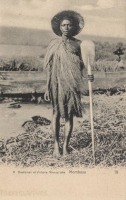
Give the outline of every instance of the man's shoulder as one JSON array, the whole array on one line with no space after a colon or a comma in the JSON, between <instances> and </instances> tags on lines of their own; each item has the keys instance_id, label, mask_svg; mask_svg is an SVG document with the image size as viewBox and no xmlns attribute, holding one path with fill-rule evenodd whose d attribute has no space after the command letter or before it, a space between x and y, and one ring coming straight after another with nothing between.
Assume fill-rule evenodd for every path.
<instances>
[{"instance_id":1,"label":"man's shoulder","mask_svg":"<svg viewBox=\"0 0 126 200\"><path fill-rule=\"evenodd\" d=\"M60 39L59 41L59 38L55 38L51 40L48 45L48 48L52 47L59 43Z\"/></svg>"},{"instance_id":2,"label":"man's shoulder","mask_svg":"<svg viewBox=\"0 0 126 200\"><path fill-rule=\"evenodd\" d=\"M73 38L73 40L76 44L80 46L82 41L76 38Z\"/></svg>"}]
</instances>

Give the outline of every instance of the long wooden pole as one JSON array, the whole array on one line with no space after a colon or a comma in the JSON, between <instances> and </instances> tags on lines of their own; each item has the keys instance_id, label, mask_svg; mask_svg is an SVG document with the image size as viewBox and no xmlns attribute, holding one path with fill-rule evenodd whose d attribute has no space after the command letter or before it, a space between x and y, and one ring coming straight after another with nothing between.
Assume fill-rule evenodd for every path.
<instances>
[{"instance_id":1,"label":"long wooden pole","mask_svg":"<svg viewBox=\"0 0 126 200\"><path fill-rule=\"evenodd\" d=\"M90 116L91 130L92 141L92 145L93 159L95 165L95 151L94 136L94 130L93 115L93 96L92 87L92 83L89 79L88 81L89 91L90 106ZM92 75L91 66L90 67L89 56L88 58L88 75Z\"/></svg>"},{"instance_id":2,"label":"long wooden pole","mask_svg":"<svg viewBox=\"0 0 126 200\"><path fill-rule=\"evenodd\" d=\"M82 58L84 62L85 66L87 66L87 69L88 75L92 75L92 73L91 66L93 65L95 57L95 46L93 42L89 40L85 41L84 40L81 44L81 48ZM95 149L94 134L94 130L93 115L93 97L92 88L92 84L91 80L88 80L89 93L90 103L90 117L91 129L92 145L93 158L94 164L95 166Z\"/></svg>"}]
</instances>

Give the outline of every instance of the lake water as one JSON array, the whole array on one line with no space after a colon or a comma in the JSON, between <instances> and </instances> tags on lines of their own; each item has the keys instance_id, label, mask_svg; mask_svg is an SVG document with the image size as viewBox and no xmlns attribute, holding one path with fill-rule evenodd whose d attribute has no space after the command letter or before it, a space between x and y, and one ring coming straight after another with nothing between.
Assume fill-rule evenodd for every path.
<instances>
[{"instance_id":1,"label":"lake water","mask_svg":"<svg viewBox=\"0 0 126 200\"><path fill-rule=\"evenodd\" d=\"M45 90L46 82L46 73L45 73L41 71L33 72L35 71L30 72L32 71L13 71L7 72L9 71L3 71L5 72L0 72L0 90L1 90L5 93L11 92L12 93L19 93L17 92L27 93L36 91L39 92L43 92Z\"/></svg>"},{"instance_id":2,"label":"lake water","mask_svg":"<svg viewBox=\"0 0 126 200\"><path fill-rule=\"evenodd\" d=\"M46 75L45 71L4 71L2 72L1 70L0 75L0 90L2 90L4 92L14 92L12 93L22 92L26 93L27 92L32 92L36 91L39 92L43 92L45 91L46 81ZM92 84L93 89L100 88L107 88L118 87L122 87L126 86L126 72L105 73L103 72L94 72L94 76L95 78L93 83ZM84 81L84 89L87 90L88 88L88 82L85 78ZM85 73L85 77L87 76Z\"/></svg>"},{"instance_id":3,"label":"lake water","mask_svg":"<svg viewBox=\"0 0 126 200\"><path fill-rule=\"evenodd\" d=\"M40 117L45 117L46 115L46 118L51 120L52 114L52 112L51 105L39 104L24 104L20 105L23 107L19 108L8 108L9 104L10 103L3 103L1 104L0 105L0 121L1 119L0 126L0 138L7 138L16 136L24 132L24 130L22 126L23 123L28 120L32 120L32 117L38 115L42 116Z\"/></svg>"}]
</instances>

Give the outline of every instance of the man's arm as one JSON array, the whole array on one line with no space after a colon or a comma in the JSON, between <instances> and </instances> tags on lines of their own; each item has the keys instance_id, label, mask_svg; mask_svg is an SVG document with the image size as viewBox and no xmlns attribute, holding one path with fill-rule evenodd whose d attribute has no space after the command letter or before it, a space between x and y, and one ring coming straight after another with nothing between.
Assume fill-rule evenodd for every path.
<instances>
[{"instance_id":1,"label":"man's arm","mask_svg":"<svg viewBox=\"0 0 126 200\"><path fill-rule=\"evenodd\" d=\"M46 79L47 77L46 86L46 90L44 95L44 99L47 101L50 101L50 97L49 92L50 88L51 74L51 70L49 65L47 68L47 74Z\"/></svg>"},{"instance_id":2,"label":"man's arm","mask_svg":"<svg viewBox=\"0 0 126 200\"><path fill-rule=\"evenodd\" d=\"M49 90L50 86L51 76L51 72L50 63L49 66L47 68L47 72L46 76L47 80L46 85L46 89Z\"/></svg>"}]
</instances>

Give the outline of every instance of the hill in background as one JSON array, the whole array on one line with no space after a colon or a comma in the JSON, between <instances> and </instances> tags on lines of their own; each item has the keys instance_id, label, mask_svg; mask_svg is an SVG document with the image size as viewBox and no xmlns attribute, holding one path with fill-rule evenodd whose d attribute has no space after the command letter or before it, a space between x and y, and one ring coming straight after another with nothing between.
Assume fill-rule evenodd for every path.
<instances>
[{"instance_id":1,"label":"hill in background","mask_svg":"<svg viewBox=\"0 0 126 200\"><path fill-rule=\"evenodd\" d=\"M37 57L44 58L45 52L46 52L46 48L52 39L58 37L51 31L46 30L30 29L26 28L8 27L4 27L4 26L0 28L0 56L2 59L1 63L2 62L6 62L5 58L3 60L3 57L10 57L12 60L12 58L17 59L17 57L25 57L27 56L31 58L32 57ZM83 40L92 40L95 42L96 56L96 61L99 60L115 61L118 58L112 53L116 50L118 42L119 43L123 43L122 44L125 50L126 48L126 39L122 38L101 37L97 36L89 35L83 35L79 34L76 38ZM123 60L126 60L126 50L125 53L122 57Z\"/></svg>"},{"instance_id":2,"label":"hill in background","mask_svg":"<svg viewBox=\"0 0 126 200\"><path fill-rule=\"evenodd\" d=\"M46 30L30 29L26 28L10 27L6 27L2 26L1 28L0 26L0 44L23 45L34 45L38 46L40 45L45 46L49 43L51 39L55 38L57 36L51 31ZM104 37L89 35L81 35L81 34L77 36L77 37L83 40L90 39L95 41L99 41L103 42L107 41L113 43L121 42L126 43L126 39L122 38L118 38Z\"/></svg>"}]
</instances>

